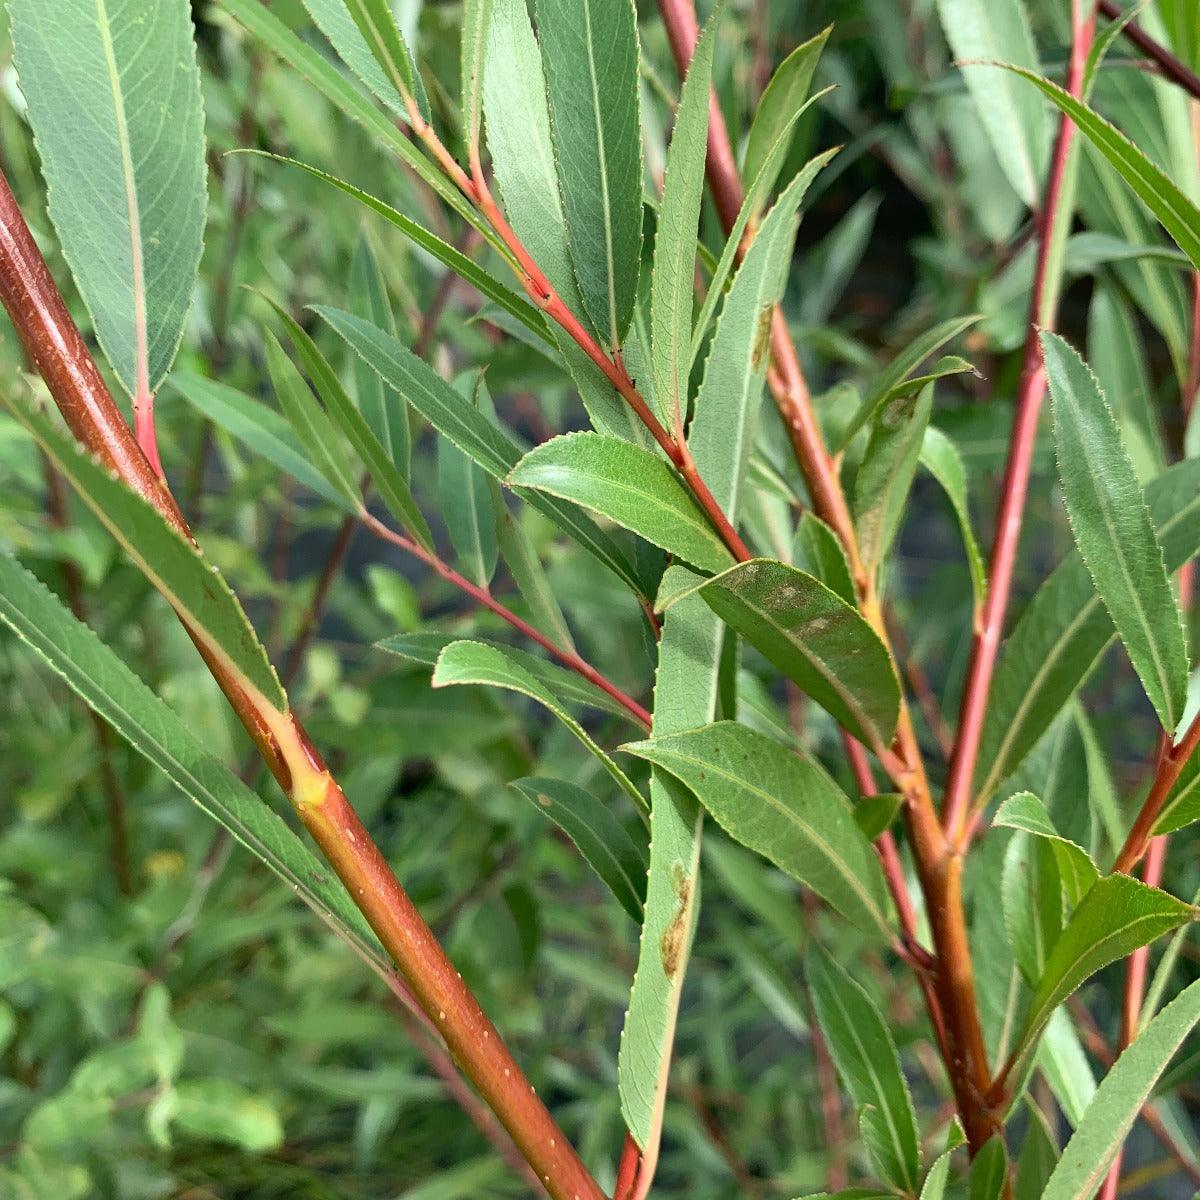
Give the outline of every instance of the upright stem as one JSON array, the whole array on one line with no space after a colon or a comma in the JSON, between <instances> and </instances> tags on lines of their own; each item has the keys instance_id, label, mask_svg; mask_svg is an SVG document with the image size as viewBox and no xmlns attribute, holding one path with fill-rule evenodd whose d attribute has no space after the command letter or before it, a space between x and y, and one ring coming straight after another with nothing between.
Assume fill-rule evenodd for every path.
<instances>
[{"instance_id":1,"label":"upright stem","mask_svg":"<svg viewBox=\"0 0 1200 1200\"><path fill-rule=\"evenodd\" d=\"M990 563L988 592L975 636L960 709L957 740L951 760L942 819L955 847L967 841L974 772L1011 586L1046 381L1039 340L1040 328L1054 326L1057 281L1050 278L1051 257L1059 223L1065 218L1059 208L1075 128L1065 113L1060 121L1038 224L1038 246L1019 390ZM1080 96L1087 55L1093 39L1095 18L1082 15L1082 0L1073 0L1073 37L1067 85L1071 95Z\"/></svg>"},{"instance_id":2,"label":"upright stem","mask_svg":"<svg viewBox=\"0 0 1200 1200\"><path fill-rule=\"evenodd\" d=\"M292 712L278 713L250 694L221 660L207 650L198 632L188 629L211 671L309 831L398 968L406 984L445 1041L452 1055L496 1114L555 1200L603 1200L603 1194L563 1135L404 890ZM77 439L144 497L184 536L192 536L171 494L141 452L70 317L5 179L0 173L0 297L24 345Z\"/></svg>"}]
</instances>

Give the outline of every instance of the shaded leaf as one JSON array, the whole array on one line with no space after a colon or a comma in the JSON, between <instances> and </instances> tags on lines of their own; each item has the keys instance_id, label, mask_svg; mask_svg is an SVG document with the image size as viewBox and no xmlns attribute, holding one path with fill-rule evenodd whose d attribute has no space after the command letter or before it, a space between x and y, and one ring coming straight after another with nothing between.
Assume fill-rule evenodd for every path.
<instances>
[{"instance_id":1,"label":"shaded leaf","mask_svg":"<svg viewBox=\"0 0 1200 1200\"><path fill-rule=\"evenodd\" d=\"M793 547L793 560L795 566L813 576L850 605L857 605L857 594L844 548L831 528L806 508L797 524Z\"/></svg>"},{"instance_id":2,"label":"shaded leaf","mask_svg":"<svg viewBox=\"0 0 1200 1200\"><path fill-rule=\"evenodd\" d=\"M972 586L975 611L980 612L986 598L987 584L986 567L971 524L968 497L966 469L958 449L947 435L934 426L927 426L918 460L939 483L949 500L958 522L967 557Z\"/></svg>"},{"instance_id":3,"label":"shaded leaf","mask_svg":"<svg viewBox=\"0 0 1200 1200\"><path fill-rule=\"evenodd\" d=\"M466 0L463 9L461 40L461 102L463 133L468 152L479 147L482 116L484 69L493 4L493 0Z\"/></svg>"},{"instance_id":4,"label":"shaded leaf","mask_svg":"<svg viewBox=\"0 0 1200 1200\"><path fill-rule=\"evenodd\" d=\"M1003 1137L998 1136L989 1139L972 1160L968 1178L968 1200L1000 1200L1008 1180L1008 1158Z\"/></svg>"},{"instance_id":5,"label":"shaded leaf","mask_svg":"<svg viewBox=\"0 0 1200 1200\"><path fill-rule=\"evenodd\" d=\"M1058 872L1071 904L1077 904L1099 877L1098 869L1085 849L1059 833L1041 801L1030 792L1020 792L1006 799L993 817L993 825L1021 830L1049 841L1058 867Z\"/></svg>"},{"instance_id":6,"label":"shaded leaf","mask_svg":"<svg viewBox=\"0 0 1200 1200\"><path fill-rule=\"evenodd\" d=\"M198 1137L228 1142L250 1152L260 1153L277 1148L282 1144L284 1134L281 1120L276 1109L254 1093L230 1080L214 1078L182 1081L173 1089L172 1122L179 1128Z\"/></svg>"}]
</instances>

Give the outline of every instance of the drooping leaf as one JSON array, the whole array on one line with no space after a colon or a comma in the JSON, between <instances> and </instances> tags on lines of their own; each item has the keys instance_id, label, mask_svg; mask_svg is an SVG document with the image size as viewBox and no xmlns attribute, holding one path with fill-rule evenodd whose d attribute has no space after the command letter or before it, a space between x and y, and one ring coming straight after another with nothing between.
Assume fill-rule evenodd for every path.
<instances>
[{"instance_id":1,"label":"drooping leaf","mask_svg":"<svg viewBox=\"0 0 1200 1200\"><path fill-rule=\"evenodd\" d=\"M993 825L1017 829L1048 841L1056 861L1059 875L1071 904L1077 904L1099 877L1099 872L1087 851L1076 843L1062 836L1054 825L1041 800L1030 792L1020 792L1006 799L993 818Z\"/></svg>"},{"instance_id":2,"label":"drooping leaf","mask_svg":"<svg viewBox=\"0 0 1200 1200\"><path fill-rule=\"evenodd\" d=\"M353 511L353 502L313 467L286 419L270 407L227 385L197 376L175 373L169 378L172 386L202 414L302 484L345 511Z\"/></svg>"},{"instance_id":3,"label":"drooping leaf","mask_svg":"<svg viewBox=\"0 0 1200 1200\"><path fill-rule=\"evenodd\" d=\"M1200 270L1200 208L1141 150L1116 128L1085 104L1060 87L1032 71L1005 64L1009 70L1029 81L1070 117L1080 131L1112 166L1161 223L1196 268Z\"/></svg>"},{"instance_id":4,"label":"drooping leaf","mask_svg":"<svg viewBox=\"0 0 1200 1200\"><path fill-rule=\"evenodd\" d=\"M334 424L316 400L300 372L284 351L275 336L268 330L265 335L268 372L276 398L296 439L303 445L310 462L329 484L356 506L360 503L360 495L348 454Z\"/></svg>"},{"instance_id":5,"label":"drooping leaf","mask_svg":"<svg viewBox=\"0 0 1200 1200\"><path fill-rule=\"evenodd\" d=\"M511 784L569 836L581 854L632 919L640 926L644 918L644 897L648 864L648 852L645 845L636 843L605 805L579 787L566 781L541 777L530 777Z\"/></svg>"},{"instance_id":6,"label":"drooping leaf","mask_svg":"<svg viewBox=\"0 0 1200 1200\"><path fill-rule=\"evenodd\" d=\"M795 119L806 104L814 72L831 30L830 26L792 51L776 70L757 104L747 139L742 165L742 178L747 191L760 185L767 191L775 184L782 161L777 158L768 166L772 147L793 130Z\"/></svg>"},{"instance_id":7,"label":"drooping leaf","mask_svg":"<svg viewBox=\"0 0 1200 1200\"><path fill-rule=\"evenodd\" d=\"M1033 1048L1052 1011L1099 969L1195 918L1192 906L1123 874L1102 878L1083 897L1047 958L1044 973L1034 990L1015 1056L1018 1061Z\"/></svg>"},{"instance_id":8,"label":"drooping leaf","mask_svg":"<svg viewBox=\"0 0 1200 1200\"><path fill-rule=\"evenodd\" d=\"M1200 1018L1200 980L1189 985L1147 1026L1106 1075L1057 1164L1042 1195L1042 1200L1091 1200L1142 1107L1150 1095L1159 1077Z\"/></svg>"},{"instance_id":9,"label":"drooping leaf","mask_svg":"<svg viewBox=\"0 0 1200 1200\"><path fill-rule=\"evenodd\" d=\"M9 9L16 62L48 189L48 210L76 283L92 317L102 347L123 387L139 401L150 398L167 374L181 340L200 261L206 210L203 116L190 7L186 0L140 0L120 7L89 0L12 0Z\"/></svg>"},{"instance_id":10,"label":"drooping leaf","mask_svg":"<svg viewBox=\"0 0 1200 1200\"><path fill-rule=\"evenodd\" d=\"M15 416L30 431L50 460L100 520L125 553L164 596L194 634L278 712L286 711L287 701L279 680L242 608L215 567L207 562L199 548L179 534L157 510L117 479L41 413L10 396L5 398Z\"/></svg>"},{"instance_id":11,"label":"drooping leaf","mask_svg":"<svg viewBox=\"0 0 1200 1200\"><path fill-rule=\"evenodd\" d=\"M662 458L629 443L597 433L585 432L555 437L526 454L507 476L508 484L554 495L587 508L627 528L703 571L721 571L730 564L731 556L705 516L677 476Z\"/></svg>"},{"instance_id":12,"label":"drooping leaf","mask_svg":"<svg viewBox=\"0 0 1200 1200\"><path fill-rule=\"evenodd\" d=\"M770 334L774 307L782 298L796 233L798 208L813 176L803 172L795 178L769 212L735 276L717 323L687 440L702 475L727 517L736 524L741 484L755 435L764 379L770 359ZM728 461L731 465L720 480L712 480L702 464Z\"/></svg>"},{"instance_id":13,"label":"drooping leaf","mask_svg":"<svg viewBox=\"0 0 1200 1200\"><path fill-rule=\"evenodd\" d=\"M0 555L0 619L30 645L66 683L136 750L165 774L184 794L224 827L292 889L372 967L385 974L391 970L385 956L336 878L315 857L277 814L204 748L175 712L154 694L88 627L80 623L42 584L10 558Z\"/></svg>"},{"instance_id":14,"label":"drooping leaf","mask_svg":"<svg viewBox=\"0 0 1200 1200\"><path fill-rule=\"evenodd\" d=\"M792 553L795 566L813 576L850 605L857 605L856 591L845 551L833 530L806 508L797 524Z\"/></svg>"},{"instance_id":15,"label":"drooping leaf","mask_svg":"<svg viewBox=\"0 0 1200 1200\"><path fill-rule=\"evenodd\" d=\"M919 365L949 342L981 319L977 313L966 317L953 318L941 323L916 339L895 357L880 374L834 445L835 452L843 450L869 421L874 419L880 407Z\"/></svg>"},{"instance_id":16,"label":"drooping leaf","mask_svg":"<svg viewBox=\"0 0 1200 1200\"><path fill-rule=\"evenodd\" d=\"M860 1127L868 1150L881 1179L910 1194L916 1191L921 1163L920 1142L913 1105L893 1038L880 1012L865 990L825 951L814 945L806 957L805 973L820 1024L838 1073L860 1115Z\"/></svg>"},{"instance_id":17,"label":"drooping leaf","mask_svg":"<svg viewBox=\"0 0 1200 1200\"><path fill-rule=\"evenodd\" d=\"M719 6L698 41L684 82L666 162L662 196L658 214L651 282L651 362L655 396L664 416L682 429L687 410L697 233L704 186L712 60L717 28L722 14Z\"/></svg>"},{"instance_id":18,"label":"drooping leaf","mask_svg":"<svg viewBox=\"0 0 1200 1200\"><path fill-rule=\"evenodd\" d=\"M700 594L724 620L856 736L871 744L888 745L895 730L899 706L899 686L886 648L857 611L813 576L773 560L757 559L733 567L700 587Z\"/></svg>"},{"instance_id":19,"label":"drooping leaf","mask_svg":"<svg viewBox=\"0 0 1200 1200\"><path fill-rule=\"evenodd\" d=\"M919 461L939 483L949 500L958 522L966 552L972 585L975 611L980 612L986 598L987 584L986 567L972 527L968 502L967 475L961 454L948 436L934 425L926 428L920 452Z\"/></svg>"},{"instance_id":20,"label":"drooping leaf","mask_svg":"<svg viewBox=\"0 0 1200 1200\"><path fill-rule=\"evenodd\" d=\"M1076 552L1066 559L1040 588L1005 643L993 682L981 742L976 794L985 798L1018 767L1084 679L1116 634L1082 559ZM1147 487L1146 498L1169 571L1174 571L1200 550L1200 461L1189 460L1172 467Z\"/></svg>"},{"instance_id":21,"label":"drooping leaf","mask_svg":"<svg viewBox=\"0 0 1200 1200\"><path fill-rule=\"evenodd\" d=\"M902 395L881 405L873 420L867 448L856 478L854 504L856 528L864 566L874 571L883 560L897 531L915 472L932 408L933 384L928 384L914 394Z\"/></svg>"},{"instance_id":22,"label":"drooping leaf","mask_svg":"<svg viewBox=\"0 0 1200 1200\"><path fill-rule=\"evenodd\" d=\"M468 150L479 147L482 116L484 74L493 4L494 0L467 0L463 9L461 41L461 104L464 139Z\"/></svg>"},{"instance_id":23,"label":"drooping leaf","mask_svg":"<svg viewBox=\"0 0 1200 1200\"><path fill-rule=\"evenodd\" d=\"M1044 107L1014 83L987 66L972 65L962 67L966 84L1005 176L1028 207L1037 208L1049 143L1049 134ZM1024 4L1020 0L998 5L985 0L938 0L938 14L955 58L961 63L1011 62L1036 71L1038 64Z\"/></svg>"},{"instance_id":24,"label":"drooping leaf","mask_svg":"<svg viewBox=\"0 0 1200 1200\"><path fill-rule=\"evenodd\" d=\"M339 379L311 337L284 308L273 304L329 416L344 435L393 515L418 542L427 547L432 546L432 537L427 524L402 474L361 413L345 392Z\"/></svg>"},{"instance_id":25,"label":"drooping leaf","mask_svg":"<svg viewBox=\"0 0 1200 1200\"><path fill-rule=\"evenodd\" d=\"M556 663L515 647L476 638L473 642L494 648L541 682L546 689L569 703L583 705L627 719L631 716L622 705L582 676ZM427 631L392 635L377 643L377 648L432 668L436 666L439 655L449 645L461 639L457 635Z\"/></svg>"},{"instance_id":26,"label":"drooping leaf","mask_svg":"<svg viewBox=\"0 0 1200 1200\"><path fill-rule=\"evenodd\" d=\"M692 791L703 806L734 839L768 858L785 872L819 894L852 923L873 935L888 934L886 885L877 858L855 822L852 808L844 794L816 762L789 750L772 739L734 722L723 721L700 728L627 745L622 748L667 770Z\"/></svg>"},{"instance_id":27,"label":"drooping leaf","mask_svg":"<svg viewBox=\"0 0 1200 1200\"><path fill-rule=\"evenodd\" d=\"M1146 503L1113 416L1093 375L1072 348L1057 335L1042 333L1042 347L1052 401L1060 477L1076 543L1164 729L1175 732L1187 694L1188 660L1180 613Z\"/></svg>"},{"instance_id":28,"label":"drooping leaf","mask_svg":"<svg viewBox=\"0 0 1200 1200\"><path fill-rule=\"evenodd\" d=\"M547 687L540 677L527 669L507 647L463 640L450 643L439 655L432 679L434 688L462 685L496 686L521 693L543 705L592 753L617 784L643 810L646 805L645 799L621 769L567 710L559 697Z\"/></svg>"},{"instance_id":29,"label":"drooping leaf","mask_svg":"<svg viewBox=\"0 0 1200 1200\"><path fill-rule=\"evenodd\" d=\"M553 139L571 256L586 312L597 332L612 350L624 343L636 297L642 230L642 167L638 85L638 36L633 0L536 0L535 11L545 73Z\"/></svg>"},{"instance_id":30,"label":"drooping leaf","mask_svg":"<svg viewBox=\"0 0 1200 1200\"><path fill-rule=\"evenodd\" d=\"M522 451L509 435L452 388L433 369L392 336L353 315L340 310L322 307L315 310L336 330L378 375L439 431L496 480L503 482L521 458ZM535 491L514 489L638 592L642 589L635 569L615 542L588 518L555 497Z\"/></svg>"},{"instance_id":31,"label":"drooping leaf","mask_svg":"<svg viewBox=\"0 0 1200 1200\"><path fill-rule=\"evenodd\" d=\"M407 482L410 470L411 434L407 404L357 355L351 355L357 405L367 424L403 480ZM348 301L349 309L361 318L395 336L396 325L380 266L369 239L364 232L358 239L351 262Z\"/></svg>"}]
</instances>

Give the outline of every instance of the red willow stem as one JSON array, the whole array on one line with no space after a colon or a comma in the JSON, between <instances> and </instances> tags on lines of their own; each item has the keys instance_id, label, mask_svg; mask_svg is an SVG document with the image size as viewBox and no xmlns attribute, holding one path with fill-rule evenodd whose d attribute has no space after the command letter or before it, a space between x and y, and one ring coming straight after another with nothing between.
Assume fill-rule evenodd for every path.
<instances>
[{"instance_id":1,"label":"red willow stem","mask_svg":"<svg viewBox=\"0 0 1200 1200\"><path fill-rule=\"evenodd\" d=\"M193 634L207 665L305 825L398 968L410 990L460 1066L501 1121L554 1200L603 1200L603 1193L573 1150L408 896L292 712L264 712L246 692L236 675ZM108 390L57 289L4 176L0 172L0 297L29 355L76 438L156 508L186 538L191 533L165 483L155 475Z\"/></svg>"},{"instance_id":2,"label":"red willow stem","mask_svg":"<svg viewBox=\"0 0 1200 1200\"><path fill-rule=\"evenodd\" d=\"M1150 37L1131 20L1124 27L1121 34L1156 64L1164 76L1182 88L1194 98L1200 101L1200 77L1168 50ZM1109 19L1119 19L1122 14L1122 8L1111 0L1099 0L1098 10Z\"/></svg>"},{"instance_id":3,"label":"red willow stem","mask_svg":"<svg viewBox=\"0 0 1200 1200\"><path fill-rule=\"evenodd\" d=\"M626 709L647 731L652 723L651 714L576 653L560 647L545 635L508 608L487 589L474 583L454 570L437 555L406 536L391 529L369 513L359 513L359 520L378 537L401 548L427 565L441 577L540 646L560 662L602 690Z\"/></svg>"},{"instance_id":4,"label":"red willow stem","mask_svg":"<svg viewBox=\"0 0 1200 1200\"><path fill-rule=\"evenodd\" d=\"M957 737L946 786L943 821L952 845L962 848L969 838L968 820L972 801L972 786L988 698L1009 599L1046 381L1039 340L1040 327L1053 327L1056 315L1049 296L1058 289L1049 276L1050 256L1058 223L1063 219L1060 204L1075 126L1065 113L1060 120L1042 206L1037 218L1038 244L1021 378L990 563L988 592L976 632L960 710ZM1094 36L1095 17L1083 18L1081 0L1073 0L1073 37L1066 89L1074 96L1080 96L1087 55Z\"/></svg>"}]
</instances>

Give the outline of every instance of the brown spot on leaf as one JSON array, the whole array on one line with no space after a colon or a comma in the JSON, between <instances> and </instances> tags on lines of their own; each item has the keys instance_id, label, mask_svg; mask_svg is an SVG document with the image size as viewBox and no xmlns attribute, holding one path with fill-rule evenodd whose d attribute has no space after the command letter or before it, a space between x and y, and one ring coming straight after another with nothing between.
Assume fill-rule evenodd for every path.
<instances>
[{"instance_id":1,"label":"brown spot on leaf","mask_svg":"<svg viewBox=\"0 0 1200 1200\"><path fill-rule=\"evenodd\" d=\"M773 307L764 307L759 313L753 346L752 357L752 365L755 372L761 369L764 363L769 346L773 311Z\"/></svg>"},{"instance_id":2,"label":"brown spot on leaf","mask_svg":"<svg viewBox=\"0 0 1200 1200\"><path fill-rule=\"evenodd\" d=\"M676 911L660 940L660 952L664 971L668 979L673 979L678 969L683 953L688 930L688 913L692 884L690 878L678 863L674 867L673 878L677 899Z\"/></svg>"}]
</instances>

